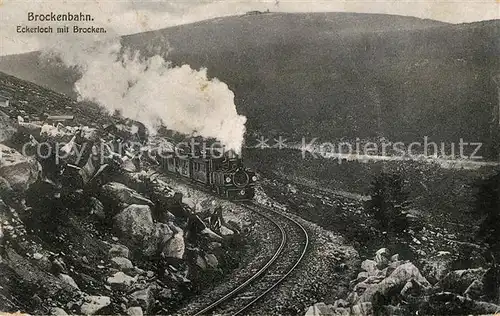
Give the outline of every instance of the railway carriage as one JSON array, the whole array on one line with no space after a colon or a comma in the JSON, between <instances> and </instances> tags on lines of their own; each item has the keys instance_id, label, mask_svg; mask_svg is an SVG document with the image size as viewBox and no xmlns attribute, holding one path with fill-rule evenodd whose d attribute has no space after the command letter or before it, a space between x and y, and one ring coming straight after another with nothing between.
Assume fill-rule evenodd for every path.
<instances>
[{"instance_id":1,"label":"railway carriage","mask_svg":"<svg viewBox=\"0 0 500 316\"><path fill-rule=\"evenodd\" d=\"M248 200L253 198L255 193L255 185L257 181L257 176L254 172L243 166L242 159L237 155L232 152L227 153L221 157L213 157L207 153L204 155L194 155L190 153L183 153L179 156L172 152L167 153L162 153L159 158L162 169L170 173L173 173L194 183L200 185L222 197L234 200Z\"/></svg>"}]
</instances>

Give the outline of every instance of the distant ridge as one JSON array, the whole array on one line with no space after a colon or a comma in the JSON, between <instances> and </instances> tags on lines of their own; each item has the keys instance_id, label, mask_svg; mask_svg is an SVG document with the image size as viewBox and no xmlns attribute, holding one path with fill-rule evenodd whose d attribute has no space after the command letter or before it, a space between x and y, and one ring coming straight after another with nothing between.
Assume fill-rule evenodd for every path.
<instances>
[{"instance_id":1,"label":"distant ridge","mask_svg":"<svg viewBox=\"0 0 500 316\"><path fill-rule=\"evenodd\" d=\"M282 133L297 138L302 136L321 137L331 140L343 138L369 138L383 136L394 141L417 141L426 136L439 141L458 141L460 138L491 143L491 123L493 114L498 104L496 87L491 77L500 72L498 56L500 52L500 20L463 24L452 24L411 17L377 14L339 13L299 13L271 13L225 17L122 37L124 46L140 51L147 56L170 51L167 58L177 65L187 63L194 68L207 67L210 75L225 81L234 92L238 111L249 118L247 125L249 132ZM79 76L70 69L55 67L38 59L39 53L33 53L0 57L0 70L72 96L72 84Z\"/></svg>"}]
</instances>

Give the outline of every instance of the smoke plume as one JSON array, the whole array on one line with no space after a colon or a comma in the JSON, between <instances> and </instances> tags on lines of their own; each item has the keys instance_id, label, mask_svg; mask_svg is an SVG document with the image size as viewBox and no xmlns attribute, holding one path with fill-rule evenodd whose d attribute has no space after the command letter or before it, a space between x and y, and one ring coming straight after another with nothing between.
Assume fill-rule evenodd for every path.
<instances>
[{"instance_id":1,"label":"smoke plume","mask_svg":"<svg viewBox=\"0 0 500 316\"><path fill-rule=\"evenodd\" d=\"M124 52L119 41L109 41L105 43L94 43L85 47L51 47L66 65L79 68L83 76L75 83L74 88L81 100L89 100L99 103L111 113L118 111L124 116L144 123L153 134L157 128L163 125L172 130L186 134L196 134L208 138L215 138L227 148L240 153L244 136L246 117L237 114L233 93L226 84L215 78L208 78L206 69L195 70L188 65L174 67L164 58L158 55L150 58L142 58L138 53Z\"/></svg>"}]
</instances>

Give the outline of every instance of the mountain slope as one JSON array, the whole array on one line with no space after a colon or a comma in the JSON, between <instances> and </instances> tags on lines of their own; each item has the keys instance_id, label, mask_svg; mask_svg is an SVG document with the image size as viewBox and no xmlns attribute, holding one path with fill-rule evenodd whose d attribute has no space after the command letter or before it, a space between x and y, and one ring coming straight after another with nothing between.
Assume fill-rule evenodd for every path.
<instances>
[{"instance_id":1,"label":"mountain slope","mask_svg":"<svg viewBox=\"0 0 500 316\"><path fill-rule=\"evenodd\" d=\"M249 131L284 133L298 140L303 136L318 137L331 141L341 138L366 138L383 135L394 141L422 141L425 135L437 141L456 141L460 138L470 141L490 142L490 125L497 102L496 86L490 78L499 71L499 20L459 25L451 25L435 21L399 16L341 13L292 14L270 13L221 18L123 37L124 46L139 50L146 56L169 51L168 58L176 65L187 63L195 68L207 67L211 76L217 77L228 84L235 94L238 111L249 118L247 125ZM70 85L78 76L67 69L57 68L37 59L37 53L0 57L0 70L43 84L57 91L71 93Z\"/></svg>"}]
</instances>

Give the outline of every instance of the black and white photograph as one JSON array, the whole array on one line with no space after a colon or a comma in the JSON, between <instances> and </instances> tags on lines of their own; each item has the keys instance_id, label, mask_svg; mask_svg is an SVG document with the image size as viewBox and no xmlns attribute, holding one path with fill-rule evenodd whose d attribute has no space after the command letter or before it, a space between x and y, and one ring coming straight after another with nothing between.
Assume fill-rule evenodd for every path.
<instances>
[{"instance_id":1,"label":"black and white photograph","mask_svg":"<svg viewBox=\"0 0 500 316\"><path fill-rule=\"evenodd\" d=\"M0 0L0 315L173 315L276 316L500 315L500 0Z\"/></svg>"}]
</instances>

